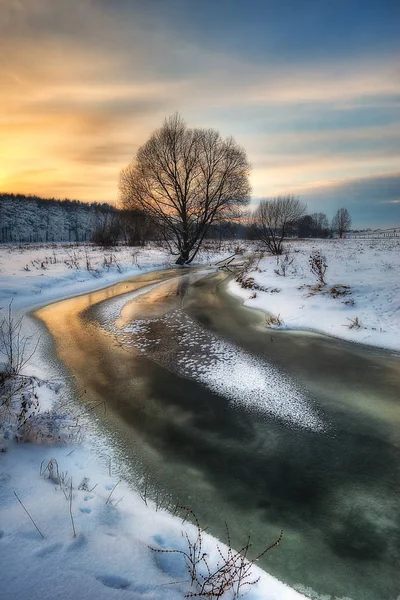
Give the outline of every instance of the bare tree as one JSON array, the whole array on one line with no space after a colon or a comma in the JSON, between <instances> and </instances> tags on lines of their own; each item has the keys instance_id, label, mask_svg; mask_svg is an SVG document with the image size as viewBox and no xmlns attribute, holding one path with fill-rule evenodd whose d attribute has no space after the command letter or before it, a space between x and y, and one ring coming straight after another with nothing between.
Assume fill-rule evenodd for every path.
<instances>
[{"instance_id":1,"label":"bare tree","mask_svg":"<svg viewBox=\"0 0 400 600\"><path fill-rule=\"evenodd\" d=\"M321 212L316 213L312 213L311 216L313 224L313 237L327 237L329 234L329 226L326 214Z\"/></svg>"},{"instance_id":2,"label":"bare tree","mask_svg":"<svg viewBox=\"0 0 400 600\"><path fill-rule=\"evenodd\" d=\"M345 232L350 229L351 223L351 217L349 211L344 207L340 207L337 211L333 218L332 223L332 230L338 234L339 238L343 238Z\"/></svg>"},{"instance_id":3,"label":"bare tree","mask_svg":"<svg viewBox=\"0 0 400 600\"><path fill-rule=\"evenodd\" d=\"M217 219L230 218L235 211L249 202L250 196L249 172L250 168L245 151L232 138L222 139L218 132L212 129L190 129L177 113L165 120L163 126L154 132L146 143L140 147L133 162L121 172L119 187L122 206L131 210L138 209L145 212L160 228L163 237L173 253L178 255L176 264L189 264L194 258L211 224Z\"/></svg>"},{"instance_id":4,"label":"bare tree","mask_svg":"<svg viewBox=\"0 0 400 600\"><path fill-rule=\"evenodd\" d=\"M299 199L291 195L287 195L269 199L262 200L254 212L252 219L252 227L255 237L261 241L266 247L269 252L274 255L281 255L283 252L283 241L290 231L306 210L306 205L301 203Z\"/></svg>"}]
</instances>

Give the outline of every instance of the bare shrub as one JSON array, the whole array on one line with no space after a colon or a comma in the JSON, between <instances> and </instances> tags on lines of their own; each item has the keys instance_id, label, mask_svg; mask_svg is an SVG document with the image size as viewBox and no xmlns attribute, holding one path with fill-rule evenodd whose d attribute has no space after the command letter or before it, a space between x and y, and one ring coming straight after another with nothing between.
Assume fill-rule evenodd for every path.
<instances>
[{"instance_id":1,"label":"bare shrub","mask_svg":"<svg viewBox=\"0 0 400 600\"><path fill-rule=\"evenodd\" d=\"M253 277L249 276L249 272L254 271L259 271L258 266L263 255L261 255L257 258L254 254L244 263L243 267L239 273L236 277L236 282L238 282L243 289L250 289L260 291L267 291L268 288L265 287L256 283Z\"/></svg>"},{"instance_id":2,"label":"bare shrub","mask_svg":"<svg viewBox=\"0 0 400 600\"><path fill-rule=\"evenodd\" d=\"M64 262L68 268L79 270L80 268L79 258L78 254L74 251L73 253L68 253L70 252L66 251L68 258L64 260Z\"/></svg>"},{"instance_id":3,"label":"bare shrub","mask_svg":"<svg viewBox=\"0 0 400 600\"><path fill-rule=\"evenodd\" d=\"M203 533L198 520L193 511L186 507L180 507L193 519L196 529L196 536L192 539L187 532L181 532L186 544L186 550L150 548L153 552L164 553L175 553L183 556L189 577L189 583L193 590L185 594L185 598L200 598L212 600L221 598L229 593L231 598L238 599L242 594L246 586L254 586L260 579L252 575L252 568L257 561L269 551L278 545L282 539L283 531L277 540L252 559L248 558L251 545L250 535L241 549L237 551L232 548L228 527L226 525L227 537L227 549L222 548L218 543L216 548L220 558L215 565L211 567L208 555L204 549Z\"/></svg>"},{"instance_id":4,"label":"bare shrub","mask_svg":"<svg viewBox=\"0 0 400 600\"><path fill-rule=\"evenodd\" d=\"M325 279L325 275L327 268L326 258L317 250L310 255L309 262L311 272L315 275L320 285L325 285L326 283Z\"/></svg>"},{"instance_id":5,"label":"bare shrub","mask_svg":"<svg viewBox=\"0 0 400 600\"><path fill-rule=\"evenodd\" d=\"M86 245L84 250L85 254L85 258L86 270L90 272L94 270L93 269L90 257L88 253L88 249Z\"/></svg>"},{"instance_id":6,"label":"bare shrub","mask_svg":"<svg viewBox=\"0 0 400 600\"><path fill-rule=\"evenodd\" d=\"M55 408L42 412L37 412L24 422L22 426L18 429L18 439L22 442L30 442L40 444L52 445L59 444L80 443L82 436L82 428L78 419L73 418L68 413L61 411Z\"/></svg>"},{"instance_id":7,"label":"bare shrub","mask_svg":"<svg viewBox=\"0 0 400 600\"><path fill-rule=\"evenodd\" d=\"M107 256L108 255L104 254L103 259L103 268L107 270L108 272L114 266L120 274L122 271L120 264L117 261L115 255L112 253Z\"/></svg>"},{"instance_id":8,"label":"bare shrub","mask_svg":"<svg viewBox=\"0 0 400 600\"><path fill-rule=\"evenodd\" d=\"M74 539L77 536L74 519L72 511L73 489L72 477L68 477L68 471L63 472L59 470L59 466L57 461L55 458L51 458L45 466L43 460L40 466L40 475L48 479L53 483L59 486L64 495L64 496L68 503L70 517L73 535Z\"/></svg>"},{"instance_id":9,"label":"bare shrub","mask_svg":"<svg viewBox=\"0 0 400 600\"><path fill-rule=\"evenodd\" d=\"M22 374L22 371L37 349L38 342L32 347L32 338L23 334L22 330L23 318L15 319L12 314L12 300L9 305L7 316L0 322L0 355L4 361L0 365L0 424L6 422L21 429L28 420L36 414L39 408L38 397L36 392L37 384L37 378Z\"/></svg>"},{"instance_id":10,"label":"bare shrub","mask_svg":"<svg viewBox=\"0 0 400 600\"><path fill-rule=\"evenodd\" d=\"M290 258L288 253L287 252L282 260L278 255L277 258L277 268L273 271L279 276L287 277L286 276L286 275L290 266L294 263L294 257Z\"/></svg>"},{"instance_id":11,"label":"bare shrub","mask_svg":"<svg viewBox=\"0 0 400 600\"><path fill-rule=\"evenodd\" d=\"M350 286L341 284L336 284L329 288L328 293L332 298L337 298L347 296L351 294L351 291Z\"/></svg>"}]
</instances>

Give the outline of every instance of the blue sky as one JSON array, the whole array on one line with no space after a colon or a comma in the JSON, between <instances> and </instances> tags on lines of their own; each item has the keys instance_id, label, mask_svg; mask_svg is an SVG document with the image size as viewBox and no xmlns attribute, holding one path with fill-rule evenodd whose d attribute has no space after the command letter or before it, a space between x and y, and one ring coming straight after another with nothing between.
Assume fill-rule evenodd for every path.
<instances>
[{"instance_id":1,"label":"blue sky","mask_svg":"<svg viewBox=\"0 0 400 600\"><path fill-rule=\"evenodd\" d=\"M352 212L354 227L400 225L400 2L299 0L263 1L206 0L201 3L181 0L0 0L0 50L5 58L0 65L4 108L0 131L0 190L93 200L116 201L119 170L131 160L138 147L167 116L178 110L191 126L215 127L224 135L233 135L246 149L252 165L253 201L287 192L299 194L311 211L324 211L330 219L338 206L347 205Z\"/></svg>"}]
</instances>

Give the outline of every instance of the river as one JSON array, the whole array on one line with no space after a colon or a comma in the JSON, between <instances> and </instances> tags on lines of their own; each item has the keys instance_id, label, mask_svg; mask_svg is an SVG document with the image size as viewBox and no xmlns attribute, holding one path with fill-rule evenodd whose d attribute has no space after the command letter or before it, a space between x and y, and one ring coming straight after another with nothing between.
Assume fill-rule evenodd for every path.
<instances>
[{"instance_id":1,"label":"river","mask_svg":"<svg viewBox=\"0 0 400 600\"><path fill-rule=\"evenodd\" d=\"M400 593L399 563L400 553L399 469L400 425L400 354L371 348L312 333L268 330L263 313L246 308L226 291L228 272L181 269L148 273L105 289L52 304L34 313L52 336L48 348L75 379L75 393L85 402L106 402L106 416L99 410L104 426L119 451L133 482L156 496L189 506L209 532L226 541L225 521L234 547L241 547L250 533L255 555L276 539L283 528L284 534L280 546L264 556L260 566L286 583L323 596L361 600L395 600Z\"/></svg>"}]
</instances>

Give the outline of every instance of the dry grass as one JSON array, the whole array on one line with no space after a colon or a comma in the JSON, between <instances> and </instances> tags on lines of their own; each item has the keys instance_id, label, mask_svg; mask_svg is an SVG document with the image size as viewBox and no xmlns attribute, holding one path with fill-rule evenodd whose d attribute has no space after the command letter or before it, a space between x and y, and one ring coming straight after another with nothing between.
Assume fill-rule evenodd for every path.
<instances>
[{"instance_id":1,"label":"dry grass","mask_svg":"<svg viewBox=\"0 0 400 600\"><path fill-rule=\"evenodd\" d=\"M276 315L267 315L265 316L265 320L267 327L279 327L283 325L284 323L283 319L280 316L280 314Z\"/></svg>"}]
</instances>

